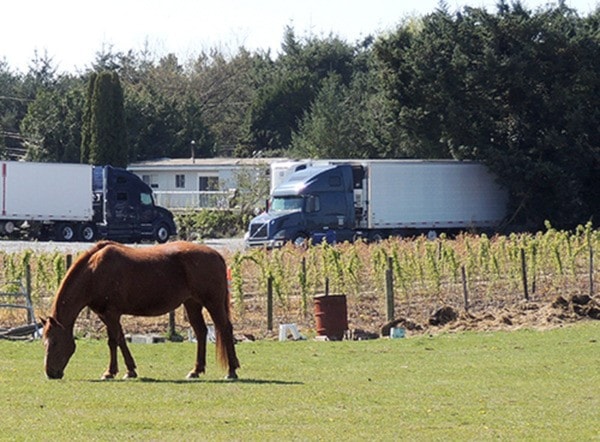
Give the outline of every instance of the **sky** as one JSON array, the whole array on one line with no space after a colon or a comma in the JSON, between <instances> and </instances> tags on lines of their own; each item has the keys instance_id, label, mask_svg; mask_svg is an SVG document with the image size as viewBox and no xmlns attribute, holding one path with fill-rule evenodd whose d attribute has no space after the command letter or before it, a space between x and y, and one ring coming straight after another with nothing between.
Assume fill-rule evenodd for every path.
<instances>
[{"instance_id":1,"label":"sky","mask_svg":"<svg viewBox=\"0 0 600 442\"><path fill-rule=\"evenodd\" d=\"M147 49L157 58L173 52L182 63L192 59L202 51L217 48L226 54L235 54L241 45L250 50L270 50L273 55L279 52L285 26L291 26L298 37L335 35L352 44L369 35L379 35L393 29L407 17L423 15L435 11L439 0L229 0L104 0L97 2L82 0L11 0L0 5L0 61L4 60L12 71L26 72L36 54L49 57L59 72L80 72L89 67L98 52L109 49L113 52L140 51ZM495 13L496 0L445 0L451 12L466 6L483 7ZM566 4L585 16L600 4L600 0L567 0ZM532 9L545 5L550 0L522 0L525 6Z\"/></svg>"}]
</instances>

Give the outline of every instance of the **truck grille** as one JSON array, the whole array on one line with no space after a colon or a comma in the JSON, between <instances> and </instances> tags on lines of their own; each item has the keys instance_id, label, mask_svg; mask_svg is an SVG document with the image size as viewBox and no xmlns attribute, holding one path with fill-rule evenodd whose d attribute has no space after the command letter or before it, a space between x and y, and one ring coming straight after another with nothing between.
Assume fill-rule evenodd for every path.
<instances>
[{"instance_id":1,"label":"truck grille","mask_svg":"<svg viewBox=\"0 0 600 442\"><path fill-rule=\"evenodd\" d=\"M253 239L267 238L268 236L268 224L266 223L257 223L255 224L251 224L250 229L250 238Z\"/></svg>"}]
</instances>

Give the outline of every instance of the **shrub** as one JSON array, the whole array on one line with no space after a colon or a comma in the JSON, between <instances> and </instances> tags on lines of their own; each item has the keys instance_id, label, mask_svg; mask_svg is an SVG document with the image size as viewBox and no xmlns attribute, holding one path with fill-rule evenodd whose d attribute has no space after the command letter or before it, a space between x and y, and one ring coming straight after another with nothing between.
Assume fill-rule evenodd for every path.
<instances>
[{"instance_id":1,"label":"shrub","mask_svg":"<svg viewBox=\"0 0 600 442\"><path fill-rule=\"evenodd\" d=\"M176 220L178 227L178 231L180 239L189 240L207 238L213 238L232 237L240 235L246 228L245 218L236 211L232 210L218 210L205 209L198 211L194 211L184 212L176 215Z\"/></svg>"}]
</instances>

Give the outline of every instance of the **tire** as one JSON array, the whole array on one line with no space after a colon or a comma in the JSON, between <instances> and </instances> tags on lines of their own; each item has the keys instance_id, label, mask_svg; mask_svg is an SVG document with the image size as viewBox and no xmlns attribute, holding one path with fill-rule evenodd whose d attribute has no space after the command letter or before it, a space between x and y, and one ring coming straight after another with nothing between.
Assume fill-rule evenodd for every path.
<instances>
[{"instance_id":1,"label":"tire","mask_svg":"<svg viewBox=\"0 0 600 442\"><path fill-rule=\"evenodd\" d=\"M154 238L157 242L162 244L167 242L170 236L170 231L167 225L165 224L160 224L155 230L154 234Z\"/></svg>"},{"instance_id":2,"label":"tire","mask_svg":"<svg viewBox=\"0 0 600 442\"><path fill-rule=\"evenodd\" d=\"M370 236L369 234L369 242L375 243L379 243L383 241L385 239L383 235L381 233L377 232L373 232Z\"/></svg>"},{"instance_id":3,"label":"tire","mask_svg":"<svg viewBox=\"0 0 600 442\"><path fill-rule=\"evenodd\" d=\"M96 238L97 234L95 226L92 224L85 224L80 227L78 236L82 242L93 242Z\"/></svg>"},{"instance_id":4,"label":"tire","mask_svg":"<svg viewBox=\"0 0 600 442\"><path fill-rule=\"evenodd\" d=\"M292 242L295 246L300 247L306 247L308 243L308 237L306 234L302 233L297 233Z\"/></svg>"},{"instance_id":5,"label":"tire","mask_svg":"<svg viewBox=\"0 0 600 442\"><path fill-rule=\"evenodd\" d=\"M13 221L7 221L2 224L0 224L0 233L4 234L11 235L16 231L16 227Z\"/></svg>"},{"instance_id":6,"label":"tire","mask_svg":"<svg viewBox=\"0 0 600 442\"><path fill-rule=\"evenodd\" d=\"M73 225L69 223L61 223L56 226L54 234L56 241L68 242L76 240L76 231Z\"/></svg>"}]
</instances>

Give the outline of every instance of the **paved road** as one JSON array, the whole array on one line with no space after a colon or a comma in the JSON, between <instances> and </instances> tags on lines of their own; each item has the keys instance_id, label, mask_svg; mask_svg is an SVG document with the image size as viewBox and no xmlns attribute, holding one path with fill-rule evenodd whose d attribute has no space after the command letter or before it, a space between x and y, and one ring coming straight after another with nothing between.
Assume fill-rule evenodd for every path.
<instances>
[{"instance_id":1,"label":"paved road","mask_svg":"<svg viewBox=\"0 0 600 442\"><path fill-rule=\"evenodd\" d=\"M71 253L75 254L87 249L92 245L90 243L80 242L58 242L50 241L46 242L30 241L20 241L0 240L0 251L7 253L17 253L26 250L32 250L38 252L46 252L50 253L54 252L67 253ZM243 249L243 239L239 238L231 239L207 239L202 242L218 250L226 250L235 251ZM144 247L146 244L136 246Z\"/></svg>"}]
</instances>

